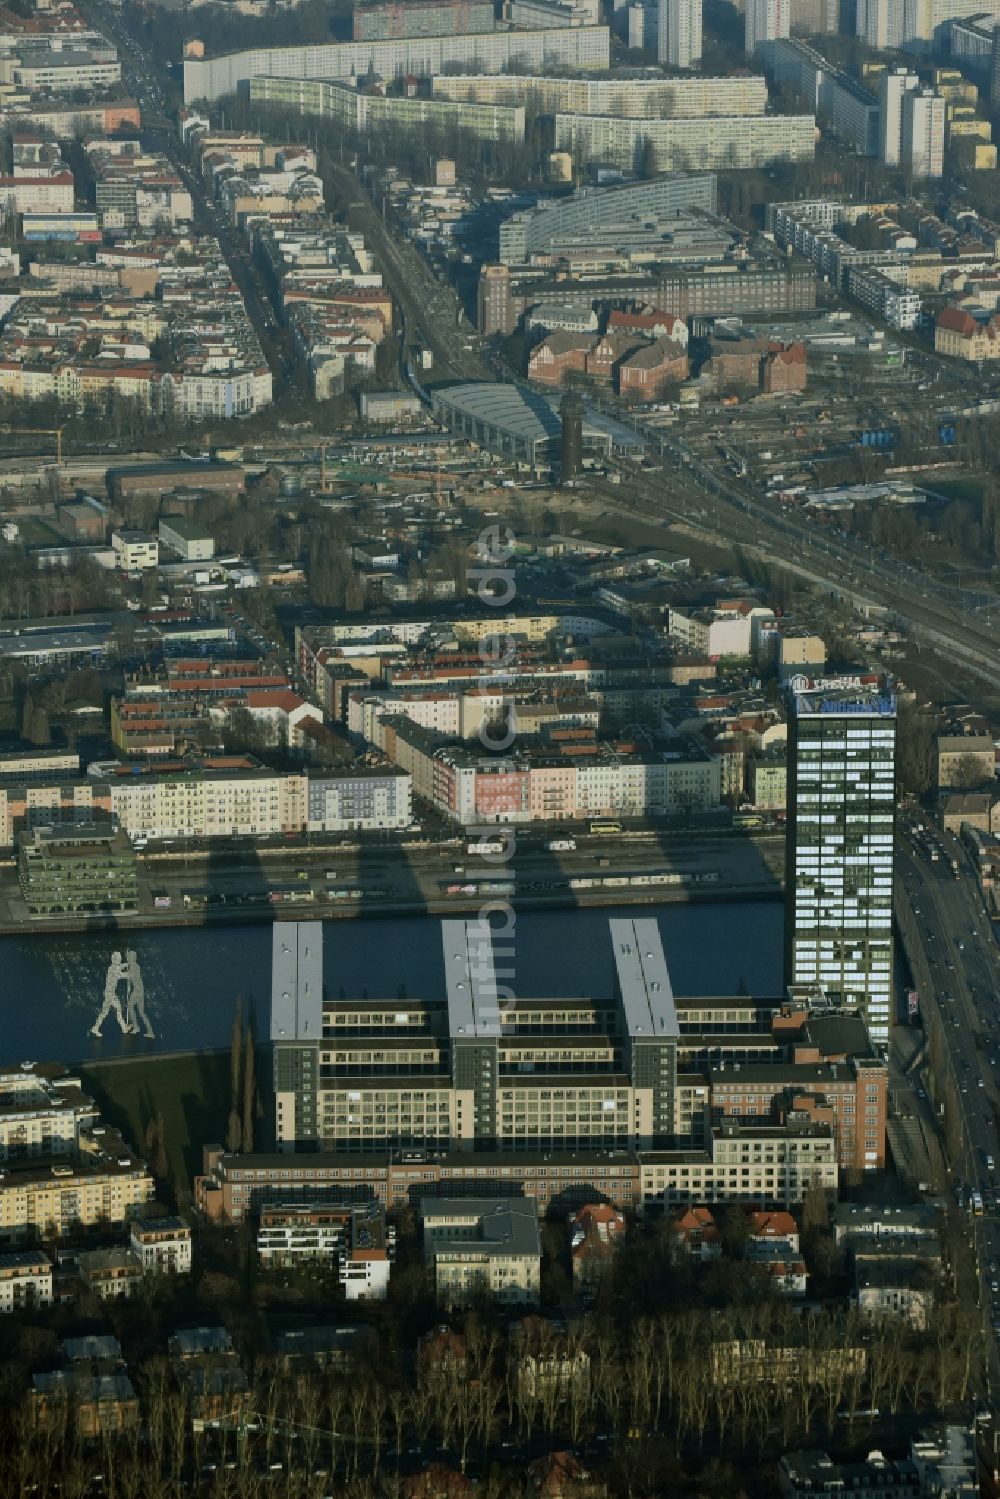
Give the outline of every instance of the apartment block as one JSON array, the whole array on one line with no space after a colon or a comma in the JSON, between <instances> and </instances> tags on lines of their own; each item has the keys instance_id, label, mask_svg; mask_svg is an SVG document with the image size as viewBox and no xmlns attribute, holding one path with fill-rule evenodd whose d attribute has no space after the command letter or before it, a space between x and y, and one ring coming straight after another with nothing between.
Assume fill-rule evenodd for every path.
<instances>
[{"instance_id":1,"label":"apartment block","mask_svg":"<svg viewBox=\"0 0 1000 1499\"><path fill-rule=\"evenodd\" d=\"M78 1079L59 1065L27 1063L16 1069L0 1069L0 1164L42 1156L68 1156L79 1150L82 1135L91 1130L99 1118L96 1106L82 1091Z\"/></svg>"},{"instance_id":2,"label":"apartment block","mask_svg":"<svg viewBox=\"0 0 1000 1499\"><path fill-rule=\"evenodd\" d=\"M536 1305L540 1298L541 1243L537 1209L534 1202L524 1199L424 1198L420 1206L425 1259L433 1278L437 1299L448 1309L467 1307L484 1295L502 1305Z\"/></svg>"},{"instance_id":3,"label":"apartment block","mask_svg":"<svg viewBox=\"0 0 1000 1499\"><path fill-rule=\"evenodd\" d=\"M20 1252L0 1254L0 1315L27 1310L32 1310L51 1305L53 1298L53 1268L49 1257L40 1251L32 1250Z\"/></svg>"},{"instance_id":4,"label":"apartment block","mask_svg":"<svg viewBox=\"0 0 1000 1499\"><path fill-rule=\"evenodd\" d=\"M922 309L922 300L919 292L899 283L878 269L852 266L847 269L846 286L848 294L870 310L876 318L899 330L912 330L918 326Z\"/></svg>"},{"instance_id":5,"label":"apartment block","mask_svg":"<svg viewBox=\"0 0 1000 1499\"><path fill-rule=\"evenodd\" d=\"M524 141L525 117L524 107L477 102L458 102L443 98L399 97L364 93L349 83L314 79L256 77L249 81L250 101L294 111L303 116L327 119L361 134L433 128L463 131L482 141L516 144Z\"/></svg>"},{"instance_id":6,"label":"apartment block","mask_svg":"<svg viewBox=\"0 0 1000 1499\"><path fill-rule=\"evenodd\" d=\"M364 76L371 69L387 80L403 76L434 77L457 64L477 72L500 73L516 64L527 72L543 72L554 66L572 71L605 70L610 66L610 32L604 25L486 33L450 33L442 36L324 44L307 47L276 47L237 52L211 59L186 59L184 63L184 102L213 101L236 92L253 77L281 77L336 80Z\"/></svg>"},{"instance_id":7,"label":"apartment block","mask_svg":"<svg viewBox=\"0 0 1000 1499\"><path fill-rule=\"evenodd\" d=\"M729 117L715 116L701 119L631 120L608 116L558 114L554 118L554 149L568 152L584 160L603 163L628 171L648 170L650 155L658 172L735 170L761 168L780 162L812 161L815 149L815 119L812 114Z\"/></svg>"},{"instance_id":8,"label":"apartment block","mask_svg":"<svg viewBox=\"0 0 1000 1499\"><path fill-rule=\"evenodd\" d=\"M606 78L566 77L508 74L463 74L435 76L431 82L434 97L485 103L529 106L539 114L617 115L623 118L700 118L711 115L738 116L764 113L767 105L766 79L760 75L635 78L626 74ZM643 184L654 196L666 190L668 183L654 181Z\"/></svg>"},{"instance_id":9,"label":"apartment block","mask_svg":"<svg viewBox=\"0 0 1000 1499\"><path fill-rule=\"evenodd\" d=\"M786 37L772 42L768 54L769 66L778 85L788 85L805 98L829 133L858 154L867 157L877 157L879 153L880 108L878 99L854 79L830 63L817 50L801 39Z\"/></svg>"},{"instance_id":10,"label":"apartment block","mask_svg":"<svg viewBox=\"0 0 1000 1499\"><path fill-rule=\"evenodd\" d=\"M189 1274L192 1267L192 1238L190 1225L178 1217L167 1216L160 1218L133 1217L130 1224L130 1251L145 1274Z\"/></svg>"},{"instance_id":11,"label":"apartment block","mask_svg":"<svg viewBox=\"0 0 1000 1499\"><path fill-rule=\"evenodd\" d=\"M495 6L488 0L414 0L404 5L398 0L362 0L353 8L353 40L358 41L380 41L389 39L448 35L454 33L479 33L492 32L496 25Z\"/></svg>"},{"instance_id":12,"label":"apartment block","mask_svg":"<svg viewBox=\"0 0 1000 1499\"><path fill-rule=\"evenodd\" d=\"M37 1235L43 1238L64 1238L104 1223L121 1224L154 1196L154 1181L143 1163L132 1157L112 1130L92 1140L93 1148L73 1161L8 1163L0 1174L0 1243L20 1244Z\"/></svg>"}]
</instances>

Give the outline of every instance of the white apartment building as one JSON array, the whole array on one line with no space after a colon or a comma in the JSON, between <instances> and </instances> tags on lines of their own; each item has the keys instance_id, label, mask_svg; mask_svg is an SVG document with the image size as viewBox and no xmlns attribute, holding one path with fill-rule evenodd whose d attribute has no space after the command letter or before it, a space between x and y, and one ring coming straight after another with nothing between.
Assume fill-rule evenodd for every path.
<instances>
[{"instance_id":1,"label":"white apartment building","mask_svg":"<svg viewBox=\"0 0 1000 1499\"><path fill-rule=\"evenodd\" d=\"M669 633L692 650L714 658L723 657L749 658L753 655L759 622L776 618L773 611L769 606L740 604L729 607L723 606L689 612L671 608L669 619Z\"/></svg>"},{"instance_id":2,"label":"white apartment building","mask_svg":"<svg viewBox=\"0 0 1000 1499\"><path fill-rule=\"evenodd\" d=\"M155 838L184 836L205 837L254 834L274 834L305 825L305 777L251 769L245 772L211 772L171 775L111 776L111 803L113 814L129 835Z\"/></svg>"},{"instance_id":3,"label":"white apartment building","mask_svg":"<svg viewBox=\"0 0 1000 1499\"><path fill-rule=\"evenodd\" d=\"M192 1238L190 1226L178 1217L165 1217L159 1219L139 1218L133 1219L130 1226L130 1249L145 1274L189 1274L192 1267Z\"/></svg>"},{"instance_id":4,"label":"white apartment building","mask_svg":"<svg viewBox=\"0 0 1000 1499\"><path fill-rule=\"evenodd\" d=\"M556 114L554 119L554 148L630 171L648 167L650 152L657 172L730 170L760 168L782 161L808 161L814 158L816 133L814 114L632 120L610 116Z\"/></svg>"},{"instance_id":5,"label":"white apartment building","mask_svg":"<svg viewBox=\"0 0 1000 1499\"><path fill-rule=\"evenodd\" d=\"M919 88L919 76L904 67L895 67L882 75L880 86L880 159L884 165L895 166L900 164L903 122L903 99L908 92Z\"/></svg>"},{"instance_id":6,"label":"white apartment building","mask_svg":"<svg viewBox=\"0 0 1000 1499\"><path fill-rule=\"evenodd\" d=\"M0 1254L0 1315L51 1305L53 1298L53 1270L48 1255L32 1250L14 1253Z\"/></svg>"},{"instance_id":7,"label":"white apartment building","mask_svg":"<svg viewBox=\"0 0 1000 1499\"><path fill-rule=\"evenodd\" d=\"M534 1199L423 1198L420 1205L425 1259L433 1274L438 1301L448 1307L464 1307L484 1295L504 1304L537 1304L540 1296L541 1247L537 1206Z\"/></svg>"},{"instance_id":8,"label":"white apartment building","mask_svg":"<svg viewBox=\"0 0 1000 1499\"><path fill-rule=\"evenodd\" d=\"M431 77L456 64L484 73L498 73L516 64L529 73L542 73L554 66L572 71L607 70L610 65L610 34L608 26L578 26L519 31L392 39L387 41L334 43L299 47L275 47L242 51L211 59L186 59L184 63L184 102L213 101L238 91L245 82L254 77L345 79L364 77L370 69L387 80L408 75Z\"/></svg>"},{"instance_id":9,"label":"white apartment building","mask_svg":"<svg viewBox=\"0 0 1000 1499\"><path fill-rule=\"evenodd\" d=\"M849 267L846 276L847 291L853 297L871 310L875 316L896 330L911 330L918 326L923 306L919 292L895 281L882 271L865 267Z\"/></svg>"},{"instance_id":10,"label":"white apartment building","mask_svg":"<svg viewBox=\"0 0 1000 1499\"><path fill-rule=\"evenodd\" d=\"M687 69L698 66L702 53L702 0L658 0L658 39L657 54L659 62L673 68Z\"/></svg>"},{"instance_id":11,"label":"white apartment building","mask_svg":"<svg viewBox=\"0 0 1000 1499\"><path fill-rule=\"evenodd\" d=\"M789 37L791 18L791 0L746 0L745 13L745 54L752 58L761 44Z\"/></svg>"},{"instance_id":12,"label":"white apartment building","mask_svg":"<svg viewBox=\"0 0 1000 1499\"><path fill-rule=\"evenodd\" d=\"M933 90L925 88L906 92L903 99L900 164L904 172L913 179L935 179L943 176L946 117L946 101Z\"/></svg>"},{"instance_id":13,"label":"white apartment building","mask_svg":"<svg viewBox=\"0 0 1000 1499\"><path fill-rule=\"evenodd\" d=\"M386 1249L373 1250L355 1250L341 1258L338 1270L338 1280L346 1300L386 1300L391 1272L391 1265Z\"/></svg>"},{"instance_id":14,"label":"white apartment building","mask_svg":"<svg viewBox=\"0 0 1000 1499\"><path fill-rule=\"evenodd\" d=\"M115 567L122 572L134 572L154 568L158 565L159 555L159 545L158 538L148 533L132 530L118 530L112 532L111 541Z\"/></svg>"},{"instance_id":15,"label":"white apartment building","mask_svg":"<svg viewBox=\"0 0 1000 1499\"><path fill-rule=\"evenodd\" d=\"M188 420L225 419L254 412L272 402L272 379L270 370L264 366L255 368L190 371L169 375L164 387L169 391L174 414Z\"/></svg>"},{"instance_id":16,"label":"white apartment building","mask_svg":"<svg viewBox=\"0 0 1000 1499\"><path fill-rule=\"evenodd\" d=\"M51 1078L33 1063L19 1068L0 1071L0 1163L37 1156L70 1155L78 1149L81 1133L98 1122L99 1116L93 1101L81 1092L79 1082L70 1075Z\"/></svg>"},{"instance_id":17,"label":"white apartment building","mask_svg":"<svg viewBox=\"0 0 1000 1499\"><path fill-rule=\"evenodd\" d=\"M31 175L0 176L0 208L20 214L30 213L69 214L73 212L75 204L75 187L73 175L70 171L64 169L49 173L39 171Z\"/></svg>"},{"instance_id":18,"label":"white apartment building","mask_svg":"<svg viewBox=\"0 0 1000 1499\"><path fill-rule=\"evenodd\" d=\"M435 97L496 104L531 105L540 113L559 114L617 115L621 118L700 118L710 115L735 116L765 113L767 102L766 79L760 75L656 79L608 78L558 78L533 76L472 74L435 77L431 82Z\"/></svg>"}]
</instances>

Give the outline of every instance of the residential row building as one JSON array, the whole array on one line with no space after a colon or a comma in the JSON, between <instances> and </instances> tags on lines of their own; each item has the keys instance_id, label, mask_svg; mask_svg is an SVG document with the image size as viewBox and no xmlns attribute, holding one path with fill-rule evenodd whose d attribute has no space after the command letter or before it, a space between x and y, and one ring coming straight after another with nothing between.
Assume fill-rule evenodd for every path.
<instances>
[{"instance_id":1,"label":"residential row building","mask_svg":"<svg viewBox=\"0 0 1000 1499\"><path fill-rule=\"evenodd\" d=\"M346 81L297 78L254 77L250 80L249 91L251 102L327 120L360 136L431 128L446 132L456 131L481 141L515 146L524 142L525 116L524 106L454 100L443 97L408 97L368 91Z\"/></svg>"},{"instance_id":2,"label":"residential row building","mask_svg":"<svg viewBox=\"0 0 1000 1499\"><path fill-rule=\"evenodd\" d=\"M410 774L392 767L374 766L329 773L269 771L249 756L207 756L197 761L164 759L148 763L96 762L87 776L69 784L64 780L25 785L0 783L0 845L11 846L27 837L26 864L39 857L33 851L36 832L48 835L56 841L88 836L95 824L121 828L132 840L185 837L275 836L293 832L346 832L380 828L404 830L413 820ZM132 900L132 885L129 879L123 897Z\"/></svg>"},{"instance_id":3,"label":"residential row building","mask_svg":"<svg viewBox=\"0 0 1000 1499\"><path fill-rule=\"evenodd\" d=\"M857 154L866 157L877 157L879 153L880 107L878 99L857 81L827 61L818 50L799 37L785 37L773 41L768 51L768 64L777 85L789 87L815 110L817 118L834 137Z\"/></svg>"},{"instance_id":4,"label":"residential row building","mask_svg":"<svg viewBox=\"0 0 1000 1499\"><path fill-rule=\"evenodd\" d=\"M250 661L227 660L211 663L199 658L170 658L159 674L128 677L123 696L112 699L110 717L112 742L124 757L173 756L204 729L217 731L236 714L245 715L260 733L262 741L301 751L308 731L321 721L321 710L294 692L285 671ZM147 561L142 552L143 539L135 545L135 555L123 555L118 566L130 573L155 563L158 547L157 537L145 539L153 554Z\"/></svg>"},{"instance_id":5,"label":"residential row building","mask_svg":"<svg viewBox=\"0 0 1000 1499\"><path fill-rule=\"evenodd\" d=\"M184 59L184 102L214 101L234 93L258 76L337 80L365 77L371 69L384 79L438 76L456 64L481 73L502 73L515 65L532 74L556 67L573 72L607 70L610 65L610 33L606 25L469 33L324 44L307 47L272 47L232 53L210 59Z\"/></svg>"},{"instance_id":6,"label":"residential row building","mask_svg":"<svg viewBox=\"0 0 1000 1499\"><path fill-rule=\"evenodd\" d=\"M805 162L814 159L816 131L813 114L785 115L714 116L695 119L622 120L614 115L555 114L552 138L556 151L566 151L584 161L599 162L627 171L712 171L763 168L781 162Z\"/></svg>"},{"instance_id":7,"label":"residential row building","mask_svg":"<svg viewBox=\"0 0 1000 1499\"><path fill-rule=\"evenodd\" d=\"M82 1144L81 1153L70 1159L8 1161L0 1174L0 1244L18 1245L39 1238L65 1239L102 1224L122 1225L154 1198L154 1181L145 1164L134 1156L110 1127L96 1126Z\"/></svg>"},{"instance_id":8,"label":"residential row building","mask_svg":"<svg viewBox=\"0 0 1000 1499\"><path fill-rule=\"evenodd\" d=\"M116 295L82 297L73 285L46 293L35 278L24 278L21 294L7 313L0 341L0 393L21 400L53 399L60 404L103 409L113 399L126 399L146 414L170 414L183 421L244 416L271 403L271 375L241 297L215 238L185 234L160 241L149 250L97 248L95 255L97 265L137 265L149 273L134 291L121 284ZM123 191L133 193L133 184L126 181Z\"/></svg>"},{"instance_id":9,"label":"residential row building","mask_svg":"<svg viewBox=\"0 0 1000 1499\"><path fill-rule=\"evenodd\" d=\"M534 748L519 744L515 753L500 757L466 745L443 742L441 736L417 726L408 719L387 715L374 721L374 743L392 762L412 775L414 794L431 803L444 817L460 825L517 824L610 816L643 817L709 810L721 804L721 783L719 762L693 742L664 749L647 748L631 740L599 740L592 731L571 729L555 732L551 741Z\"/></svg>"},{"instance_id":10,"label":"residential row building","mask_svg":"<svg viewBox=\"0 0 1000 1499\"><path fill-rule=\"evenodd\" d=\"M362 235L338 225L321 213L282 221L270 216L254 225L254 241L278 291L295 349L308 373L316 399L325 399L344 389L348 376L359 379L374 372L377 348L394 327L393 303Z\"/></svg>"},{"instance_id":11,"label":"residential row building","mask_svg":"<svg viewBox=\"0 0 1000 1499\"><path fill-rule=\"evenodd\" d=\"M763 75L703 76L660 78L637 78L625 73L604 78L566 77L508 74L462 74L437 75L430 81L434 97L482 103L529 106L538 114L616 115L622 118L701 118L712 115L739 116L764 113L767 105L767 85Z\"/></svg>"}]
</instances>

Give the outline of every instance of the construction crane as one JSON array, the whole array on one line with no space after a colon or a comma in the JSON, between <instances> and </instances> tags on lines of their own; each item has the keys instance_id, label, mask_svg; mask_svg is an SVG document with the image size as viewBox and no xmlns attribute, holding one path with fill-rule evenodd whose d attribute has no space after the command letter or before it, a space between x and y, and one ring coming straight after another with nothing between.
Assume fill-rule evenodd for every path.
<instances>
[{"instance_id":1,"label":"construction crane","mask_svg":"<svg viewBox=\"0 0 1000 1499\"><path fill-rule=\"evenodd\" d=\"M55 429L34 429L12 428L4 435L15 437L22 435L37 435L56 436L56 463L58 468L62 462L62 435L65 429L65 424Z\"/></svg>"}]
</instances>

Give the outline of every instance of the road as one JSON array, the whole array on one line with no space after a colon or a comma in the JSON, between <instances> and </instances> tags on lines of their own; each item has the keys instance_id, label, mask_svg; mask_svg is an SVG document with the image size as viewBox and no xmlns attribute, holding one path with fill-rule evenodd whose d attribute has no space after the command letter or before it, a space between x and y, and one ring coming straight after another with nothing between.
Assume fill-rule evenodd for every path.
<instances>
[{"instance_id":1,"label":"road","mask_svg":"<svg viewBox=\"0 0 1000 1499\"><path fill-rule=\"evenodd\" d=\"M241 296L271 372L273 397L277 399L287 387L292 373L292 362L286 359L274 336L274 320L267 294L251 261L249 246L217 212L199 179L191 172L176 135L162 117L166 104L162 83L154 67L125 27L121 17L104 4L92 2L93 22L117 47L122 70L122 81L134 92L142 107L145 143L152 149L166 156L180 176L191 195L195 226L203 234L215 236Z\"/></svg>"},{"instance_id":2,"label":"road","mask_svg":"<svg viewBox=\"0 0 1000 1499\"><path fill-rule=\"evenodd\" d=\"M945 1134L951 1148L954 1185L980 1192L985 1206L983 1215L972 1219L980 1287L980 1298L994 1390L1000 1373L996 1340L1000 1334L1000 1017L1000 951L976 883L958 840L938 831L920 834L918 813L901 815L897 849L897 914L914 974L920 984L920 1003L938 1070L932 1082L936 1101L944 1113ZM935 1047L935 1026L943 1045ZM951 860L958 862L958 874L952 872Z\"/></svg>"}]
</instances>

